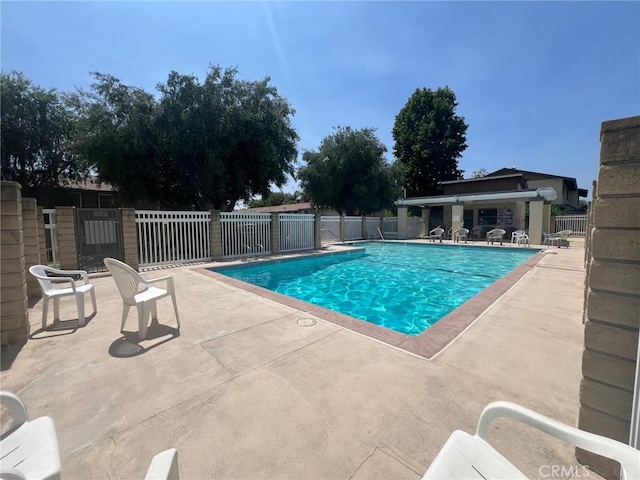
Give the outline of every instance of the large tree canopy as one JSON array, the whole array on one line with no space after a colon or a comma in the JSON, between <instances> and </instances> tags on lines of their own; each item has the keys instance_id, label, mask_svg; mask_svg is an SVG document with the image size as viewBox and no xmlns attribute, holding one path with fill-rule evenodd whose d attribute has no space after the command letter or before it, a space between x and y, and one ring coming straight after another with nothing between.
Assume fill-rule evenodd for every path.
<instances>
[{"instance_id":1,"label":"large tree canopy","mask_svg":"<svg viewBox=\"0 0 640 480\"><path fill-rule=\"evenodd\" d=\"M454 93L448 86L435 91L425 88L417 89L396 117L392 133L395 142L394 151L395 156L407 169L406 180L406 188L411 195L438 195L438 182L458 179L463 172L458 169L458 159L466 148L466 133L467 127L464 118L455 114L458 104Z\"/></svg>"},{"instance_id":2,"label":"large tree canopy","mask_svg":"<svg viewBox=\"0 0 640 480\"><path fill-rule=\"evenodd\" d=\"M298 174L304 192L315 205L334 209L341 214L354 215L363 215L391 207L394 199L400 196L400 188L397 175L398 169L388 164L384 156L387 149L374 134L375 130L370 128L355 130L348 127L342 128L338 127L335 132L322 140L318 151L308 151L303 154L303 160L307 165L300 168Z\"/></svg>"},{"instance_id":3,"label":"large tree canopy","mask_svg":"<svg viewBox=\"0 0 640 480\"><path fill-rule=\"evenodd\" d=\"M149 199L164 207L232 210L238 200L248 201L253 195L267 193L272 183L281 188L286 182L288 174L294 174L297 135L291 124L292 108L270 83L269 77L259 81L243 81L236 78L237 70L212 66L202 84L195 76L171 72L166 82L158 85L159 99L141 89L124 85L117 79L108 75L95 74L96 81L89 92L80 92L74 100L83 121L77 147L88 160L94 162L100 179L116 187L126 200Z\"/></svg>"},{"instance_id":4,"label":"large tree canopy","mask_svg":"<svg viewBox=\"0 0 640 480\"><path fill-rule=\"evenodd\" d=\"M71 140L75 126L75 120L72 110L66 107L62 97L54 90L46 90L34 85L20 73L14 72L8 74L0 73L1 111L1 165L2 179L19 182L28 196L33 189L44 186L57 186L79 178L86 172L86 168L71 151Z\"/></svg>"}]
</instances>

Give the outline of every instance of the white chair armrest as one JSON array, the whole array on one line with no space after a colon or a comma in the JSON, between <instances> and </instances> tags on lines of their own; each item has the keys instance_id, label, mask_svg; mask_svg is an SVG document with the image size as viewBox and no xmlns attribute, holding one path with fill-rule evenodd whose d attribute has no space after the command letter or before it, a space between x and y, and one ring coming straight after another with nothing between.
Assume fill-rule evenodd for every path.
<instances>
[{"instance_id":1,"label":"white chair armrest","mask_svg":"<svg viewBox=\"0 0 640 480\"><path fill-rule=\"evenodd\" d=\"M160 277L151 279L146 279L145 282L146 284L150 284L162 281L166 281L168 285L168 288L172 290L174 289L174 281L172 276L162 276L164 277Z\"/></svg>"},{"instance_id":2,"label":"white chair armrest","mask_svg":"<svg viewBox=\"0 0 640 480\"><path fill-rule=\"evenodd\" d=\"M164 451L154 456L145 477L145 480L179 480L179 473L177 460L178 454L177 449L173 448Z\"/></svg>"},{"instance_id":3,"label":"white chair armrest","mask_svg":"<svg viewBox=\"0 0 640 480\"><path fill-rule=\"evenodd\" d=\"M22 401L14 394L7 391L0 391L0 405L8 410L8 412L12 419L11 430L23 424L28 421L28 415L25 407Z\"/></svg>"},{"instance_id":4,"label":"white chair armrest","mask_svg":"<svg viewBox=\"0 0 640 480\"><path fill-rule=\"evenodd\" d=\"M531 426L545 433L578 447L591 452L614 460L620 463L622 467L623 478L640 478L640 451L630 446L606 437L583 431L559 422L514 403L503 401L498 401L487 405L480 416L476 434L486 442L490 424L495 418L504 417L510 418Z\"/></svg>"},{"instance_id":5,"label":"white chair armrest","mask_svg":"<svg viewBox=\"0 0 640 480\"><path fill-rule=\"evenodd\" d=\"M8 467L0 468L0 479L5 480L27 480L25 475L17 469Z\"/></svg>"}]
</instances>

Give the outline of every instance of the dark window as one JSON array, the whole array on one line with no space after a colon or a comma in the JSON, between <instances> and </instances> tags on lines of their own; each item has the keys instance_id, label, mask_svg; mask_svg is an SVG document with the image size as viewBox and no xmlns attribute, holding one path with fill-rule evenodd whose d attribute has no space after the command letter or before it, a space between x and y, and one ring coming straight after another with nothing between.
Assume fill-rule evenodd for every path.
<instances>
[{"instance_id":1,"label":"dark window","mask_svg":"<svg viewBox=\"0 0 640 480\"><path fill-rule=\"evenodd\" d=\"M497 225L497 209L486 209L484 210L479 210L479 217L478 219L479 225Z\"/></svg>"}]
</instances>

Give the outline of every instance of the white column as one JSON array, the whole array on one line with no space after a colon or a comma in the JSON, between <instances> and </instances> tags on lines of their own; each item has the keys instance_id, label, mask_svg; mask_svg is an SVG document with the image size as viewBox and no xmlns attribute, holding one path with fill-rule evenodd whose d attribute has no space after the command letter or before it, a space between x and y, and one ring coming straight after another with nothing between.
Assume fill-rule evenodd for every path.
<instances>
[{"instance_id":1,"label":"white column","mask_svg":"<svg viewBox=\"0 0 640 480\"><path fill-rule=\"evenodd\" d=\"M464 203L457 203L452 205L452 233L461 228L464 218Z\"/></svg>"},{"instance_id":2,"label":"white column","mask_svg":"<svg viewBox=\"0 0 640 480\"><path fill-rule=\"evenodd\" d=\"M408 206L399 206L397 214L398 220L398 239L403 240L407 238L407 226Z\"/></svg>"},{"instance_id":3,"label":"white column","mask_svg":"<svg viewBox=\"0 0 640 480\"><path fill-rule=\"evenodd\" d=\"M544 215L544 203L543 198L539 200L534 200L529 202L530 209L529 210L529 236L531 244L538 245L542 244L543 223Z\"/></svg>"}]
</instances>

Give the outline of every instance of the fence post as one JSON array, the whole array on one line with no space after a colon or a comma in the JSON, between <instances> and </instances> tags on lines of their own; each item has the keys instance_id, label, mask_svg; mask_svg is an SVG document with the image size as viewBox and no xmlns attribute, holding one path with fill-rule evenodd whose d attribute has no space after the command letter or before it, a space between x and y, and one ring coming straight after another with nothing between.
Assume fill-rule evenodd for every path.
<instances>
[{"instance_id":1,"label":"fence post","mask_svg":"<svg viewBox=\"0 0 640 480\"><path fill-rule=\"evenodd\" d=\"M321 218L321 214L318 212L316 212L314 222L314 248L319 250L322 246L322 242L321 235L322 231Z\"/></svg>"},{"instance_id":2,"label":"fence post","mask_svg":"<svg viewBox=\"0 0 640 480\"><path fill-rule=\"evenodd\" d=\"M345 216L343 213L341 216L340 214L339 225L339 233L340 241L344 243L346 236Z\"/></svg>"},{"instance_id":3,"label":"fence post","mask_svg":"<svg viewBox=\"0 0 640 480\"><path fill-rule=\"evenodd\" d=\"M223 255L222 240L222 233L220 215L220 210L210 210L210 249L211 259L217 261L221 259Z\"/></svg>"},{"instance_id":4,"label":"fence post","mask_svg":"<svg viewBox=\"0 0 640 480\"><path fill-rule=\"evenodd\" d=\"M270 236L271 252L273 254L280 254L280 232L279 217L279 213L272 212L271 215Z\"/></svg>"},{"instance_id":5,"label":"fence post","mask_svg":"<svg viewBox=\"0 0 640 480\"><path fill-rule=\"evenodd\" d=\"M123 241L124 262L131 266L134 269L138 270L139 264L137 229L135 215L135 209L131 208L121 208L122 231Z\"/></svg>"},{"instance_id":6,"label":"fence post","mask_svg":"<svg viewBox=\"0 0 640 480\"><path fill-rule=\"evenodd\" d=\"M27 273L31 266L40 264L37 213L37 208L36 199L30 198L22 198L22 215L25 270ZM32 298L40 298L42 295L37 279L28 273L26 276L28 296Z\"/></svg>"},{"instance_id":7,"label":"fence post","mask_svg":"<svg viewBox=\"0 0 640 480\"><path fill-rule=\"evenodd\" d=\"M78 269L78 256L76 240L75 217L75 207L63 206L61 207L56 207L57 229L60 260L60 268L73 270Z\"/></svg>"},{"instance_id":8,"label":"fence post","mask_svg":"<svg viewBox=\"0 0 640 480\"><path fill-rule=\"evenodd\" d=\"M4 345L20 341L26 341L30 332L28 317L28 303L23 238L21 190L20 183L3 181L0 184L0 212L1 246L0 297L1 306L0 311L0 344Z\"/></svg>"},{"instance_id":9,"label":"fence post","mask_svg":"<svg viewBox=\"0 0 640 480\"><path fill-rule=\"evenodd\" d=\"M368 239L367 221L367 217L368 216L364 215L362 217L362 230L361 235L363 239Z\"/></svg>"}]
</instances>

